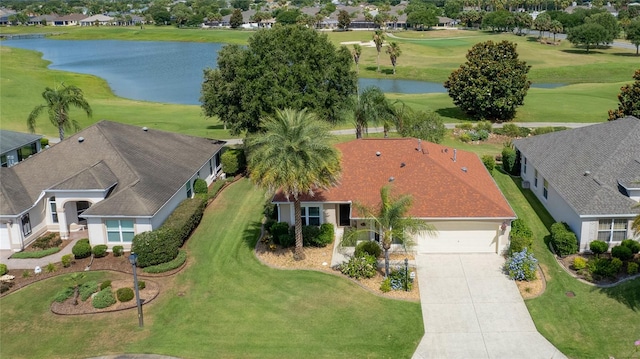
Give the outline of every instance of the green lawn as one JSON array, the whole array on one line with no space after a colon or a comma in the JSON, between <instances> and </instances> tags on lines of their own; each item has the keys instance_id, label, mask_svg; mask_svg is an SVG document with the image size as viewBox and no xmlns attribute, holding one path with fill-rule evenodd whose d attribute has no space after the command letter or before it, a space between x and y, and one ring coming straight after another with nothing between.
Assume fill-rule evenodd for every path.
<instances>
[{"instance_id":1,"label":"green lawn","mask_svg":"<svg viewBox=\"0 0 640 359\"><path fill-rule=\"evenodd\" d=\"M119 313L72 317L60 317L52 314L48 309L52 296L64 282L59 278L44 281L0 299L2 343L0 347L0 358L80 358L119 353L156 353L188 358L410 358L424 333L419 303L385 299L371 294L350 281L333 275L312 271L276 270L259 264L252 251L259 233L259 223L265 196L245 179L225 189L207 210L202 222L188 242L189 258L188 267L173 279L165 279L169 285L154 302L144 307L145 329L138 329L135 309ZM93 277L105 278L104 273L89 273Z\"/></svg>"},{"instance_id":2,"label":"green lawn","mask_svg":"<svg viewBox=\"0 0 640 359\"><path fill-rule=\"evenodd\" d=\"M556 262L553 256L545 245L545 239L549 234L548 229L553 222L552 218L530 190L524 190L519 186L520 180L496 171L495 179L519 218L523 219L532 229L535 235L533 250L547 274L547 288L543 295L537 298L525 301L538 330L562 352L571 358L630 358L634 351L634 342L640 339L640 278L609 289L601 289L581 283L566 273ZM566 296L567 291L575 292L575 297L571 298Z\"/></svg>"}]
</instances>

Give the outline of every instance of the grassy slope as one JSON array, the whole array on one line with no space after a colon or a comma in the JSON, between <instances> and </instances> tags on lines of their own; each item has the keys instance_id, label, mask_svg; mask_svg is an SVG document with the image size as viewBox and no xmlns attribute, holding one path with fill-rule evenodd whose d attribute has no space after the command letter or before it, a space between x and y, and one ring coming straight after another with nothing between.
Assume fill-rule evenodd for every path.
<instances>
[{"instance_id":1,"label":"grassy slope","mask_svg":"<svg viewBox=\"0 0 640 359\"><path fill-rule=\"evenodd\" d=\"M75 317L56 317L48 311L49 300L62 282L59 278L39 283L0 300L2 310L1 333L13 333L10 340L3 334L3 344L0 348L0 357L15 358L87 357L120 352L159 353L186 358L298 358L311 355L315 358L366 358L411 357L423 333L420 303L389 300L370 294L350 281L328 274L310 271L284 271L269 268L259 263L251 252L258 235L262 204L265 199L262 191L255 190L248 181L244 180L225 190L206 212L202 223L188 242L190 257L188 268L171 280L172 285L153 303L145 307L145 329L138 330L135 309L116 314Z\"/></svg>"},{"instance_id":2,"label":"grassy slope","mask_svg":"<svg viewBox=\"0 0 640 359\"><path fill-rule=\"evenodd\" d=\"M524 220L532 229L535 235L533 250L547 276L547 287L545 293L538 298L525 301L538 330L562 352L572 358L607 358L611 356L618 358L628 358L633 353L635 340L640 339L640 279L625 283L610 289L601 289L581 283L570 276L557 264L553 256L545 245L545 239L549 234L548 229L553 222L552 218L530 190L522 190L518 180L496 171L495 178L499 186L520 218ZM571 298L564 295L568 291L575 292L575 297Z\"/></svg>"}]
</instances>

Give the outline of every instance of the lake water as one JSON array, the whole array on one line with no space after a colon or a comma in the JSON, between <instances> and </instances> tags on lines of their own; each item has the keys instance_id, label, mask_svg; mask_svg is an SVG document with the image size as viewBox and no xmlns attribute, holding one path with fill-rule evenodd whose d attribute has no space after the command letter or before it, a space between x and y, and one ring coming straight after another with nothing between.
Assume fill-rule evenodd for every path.
<instances>
[{"instance_id":1,"label":"lake water","mask_svg":"<svg viewBox=\"0 0 640 359\"><path fill-rule=\"evenodd\" d=\"M50 61L50 69L95 75L106 80L116 96L137 100L168 103L198 105L204 68L217 66L216 60L218 52L224 44L212 43L166 42L106 40L53 40L44 38L1 41L1 45L38 51L42 53L44 59ZM374 85L379 87L386 93L416 94L421 93L442 93L446 91L442 84L420 81L388 79L373 79L363 78L359 80L360 88ZM562 85L550 84L541 84L533 87L553 88Z\"/></svg>"}]
</instances>

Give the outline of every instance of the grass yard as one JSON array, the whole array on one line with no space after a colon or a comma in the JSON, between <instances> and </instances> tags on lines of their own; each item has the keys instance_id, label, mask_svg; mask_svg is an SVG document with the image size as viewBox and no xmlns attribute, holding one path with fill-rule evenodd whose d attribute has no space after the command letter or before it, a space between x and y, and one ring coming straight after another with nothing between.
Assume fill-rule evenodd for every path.
<instances>
[{"instance_id":1,"label":"grass yard","mask_svg":"<svg viewBox=\"0 0 640 359\"><path fill-rule=\"evenodd\" d=\"M145 329L137 329L137 312L133 310L112 314L70 317L60 317L52 314L48 308L53 295L64 282L59 278L44 281L0 299L2 343L0 358L80 358L119 353L156 353L188 358L410 358L424 333L419 303L390 300L370 294L349 280L320 272L271 269L259 263L252 252L259 233L259 223L265 196L245 179L224 190L219 198L208 208L201 224L188 242L189 258L188 267L169 281L159 298L144 308ZM88 273L93 277L106 277L105 273Z\"/></svg>"},{"instance_id":2,"label":"grass yard","mask_svg":"<svg viewBox=\"0 0 640 359\"><path fill-rule=\"evenodd\" d=\"M552 218L530 190L523 190L520 186L520 179L513 179L507 175L497 171L494 176L500 188L519 217L525 221L534 232L535 238L533 251L547 274L547 289L541 297L525 301L538 330L563 353L571 358L631 358L635 351L634 342L640 338L640 278L608 289L601 289L581 283L569 275L558 265L545 244L549 235L548 229L553 222ZM575 292L575 297L571 298L566 296L567 291Z\"/></svg>"}]
</instances>

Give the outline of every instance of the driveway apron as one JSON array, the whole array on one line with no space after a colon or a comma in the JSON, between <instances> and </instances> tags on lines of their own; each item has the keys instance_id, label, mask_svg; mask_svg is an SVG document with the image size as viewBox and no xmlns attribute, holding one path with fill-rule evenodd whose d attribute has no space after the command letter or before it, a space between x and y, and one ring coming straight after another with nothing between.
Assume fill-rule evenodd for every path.
<instances>
[{"instance_id":1,"label":"driveway apron","mask_svg":"<svg viewBox=\"0 0 640 359\"><path fill-rule=\"evenodd\" d=\"M503 258L496 254L417 254L416 259L425 334L413 356L414 359L433 358L441 359L450 358L455 359L474 358L508 359L567 358L538 332L519 292L515 283L502 273Z\"/></svg>"}]
</instances>

